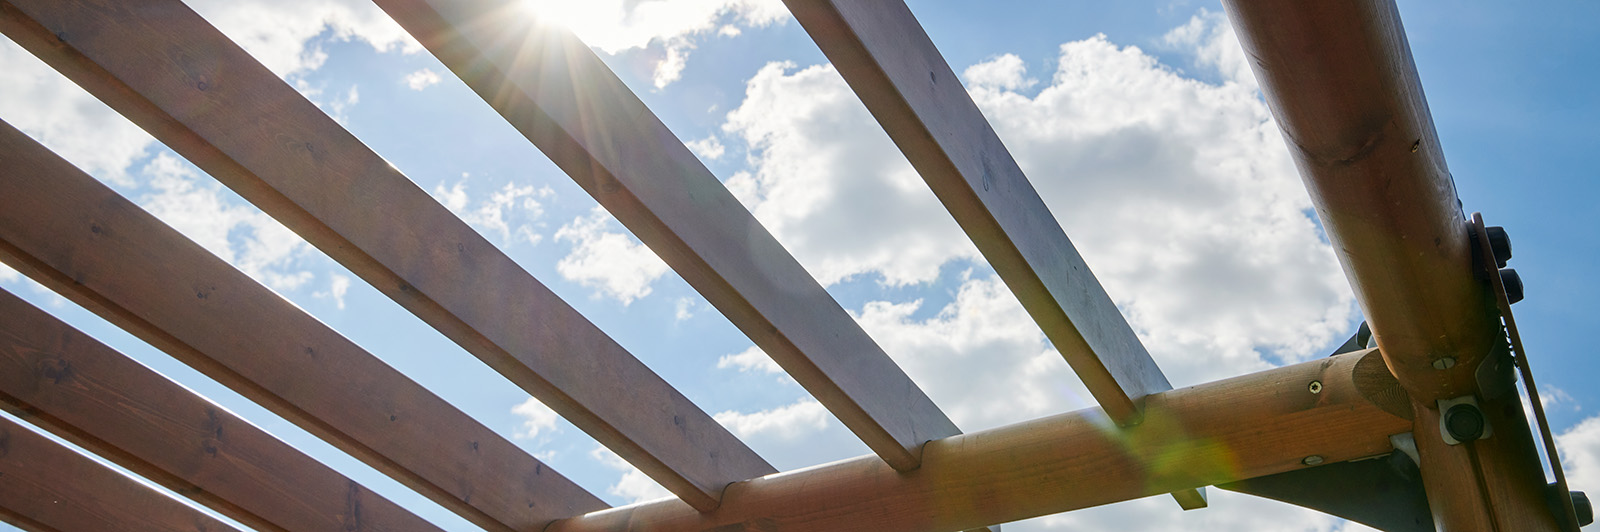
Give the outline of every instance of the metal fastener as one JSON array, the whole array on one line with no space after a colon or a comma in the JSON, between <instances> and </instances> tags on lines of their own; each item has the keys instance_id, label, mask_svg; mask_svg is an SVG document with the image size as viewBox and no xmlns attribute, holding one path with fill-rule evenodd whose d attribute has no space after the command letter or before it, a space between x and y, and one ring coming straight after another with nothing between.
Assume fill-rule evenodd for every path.
<instances>
[{"instance_id":1,"label":"metal fastener","mask_svg":"<svg viewBox=\"0 0 1600 532\"><path fill-rule=\"evenodd\" d=\"M1432 364L1435 369L1444 370L1453 367L1456 363L1456 358L1447 356L1434 360Z\"/></svg>"},{"instance_id":2,"label":"metal fastener","mask_svg":"<svg viewBox=\"0 0 1600 532\"><path fill-rule=\"evenodd\" d=\"M1320 394L1323 388L1323 384L1319 381L1315 380L1309 384L1309 389L1310 393L1315 394Z\"/></svg>"},{"instance_id":3,"label":"metal fastener","mask_svg":"<svg viewBox=\"0 0 1600 532\"><path fill-rule=\"evenodd\" d=\"M1304 465L1311 466L1321 465L1324 461L1324 457L1317 455L1312 455L1303 459L1302 462Z\"/></svg>"}]
</instances>

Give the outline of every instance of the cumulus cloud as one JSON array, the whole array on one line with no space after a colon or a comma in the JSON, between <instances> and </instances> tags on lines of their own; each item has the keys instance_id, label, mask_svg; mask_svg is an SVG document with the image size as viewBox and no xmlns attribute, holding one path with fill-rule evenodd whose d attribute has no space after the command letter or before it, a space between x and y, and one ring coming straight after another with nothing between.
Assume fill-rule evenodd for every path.
<instances>
[{"instance_id":1,"label":"cumulus cloud","mask_svg":"<svg viewBox=\"0 0 1600 532\"><path fill-rule=\"evenodd\" d=\"M280 77L288 77L319 68L328 58L317 38L325 35L335 40L364 42L381 52L396 50L412 53L422 50L422 46L388 16L368 0L283 0L267 2L242 2L234 0L190 0L187 4L214 26Z\"/></svg>"},{"instance_id":2,"label":"cumulus cloud","mask_svg":"<svg viewBox=\"0 0 1600 532\"><path fill-rule=\"evenodd\" d=\"M779 0L594 0L579 2L560 0L530 0L525 3L532 13L570 28L585 43L609 54L618 54L629 50L648 49L660 54L654 65L653 84L660 89L680 79L690 54L700 40L709 35L736 36L741 32L740 27L759 28L788 20L788 11Z\"/></svg>"},{"instance_id":3,"label":"cumulus cloud","mask_svg":"<svg viewBox=\"0 0 1600 532\"><path fill-rule=\"evenodd\" d=\"M783 371L771 357L758 347L753 346L741 352L722 356L717 363L717 369L735 369L742 372L751 372L769 374L783 374Z\"/></svg>"},{"instance_id":4,"label":"cumulus cloud","mask_svg":"<svg viewBox=\"0 0 1600 532\"><path fill-rule=\"evenodd\" d=\"M1003 54L963 70L970 93L1168 376L1178 386L1214 380L1309 358L1349 328L1355 306L1346 281L1310 210L1310 203L1266 107L1231 55L1238 46L1220 17L1204 12L1166 39L1192 54L1197 65L1217 70L1218 84L1192 80L1135 47L1116 46L1102 35L1061 45L1049 76L1030 76L1025 60ZM768 229L825 285L860 277L890 285L932 288L941 268L964 265L980 272L977 252L831 66L771 63L748 80L745 99L723 124L726 141L745 143L749 167L726 183ZM968 273L957 282L950 303L931 309L923 299L867 302L854 314L863 327L964 430L978 430L1094 405L1081 384L1002 282L990 274ZM1307 510L1212 490L1214 511L1183 512L1162 496L1032 521L1019 529L1125 529L1137 522L1140 530L1364 530ZM722 357L717 367L740 371L765 371L757 350ZM776 409L742 414L739 422L754 428L793 414ZM825 431L819 429L788 435L795 447Z\"/></svg>"},{"instance_id":5,"label":"cumulus cloud","mask_svg":"<svg viewBox=\"0 0 1600 532\"><path fill-rule=\"evenodd\" d=\"M413 72L407 75L403 79L403 83L411 89L417 91L421 91L430 86L438 83L442 81L441 75L431 69L424 68Z\"/></svg>"},{"instance_id":6,"label":"cumulus cloud","mask_svg":"<svg viewBox=\"0 0 1600 532\"><path fill-rule=\"evenodd\" d=\"M0 282L13 282L21 279L21 273L3 263L0 263Z\"/></svg>"},{"instance_id":7,"label":"cumulus cloud","mask_svg":"<svg viewBox=\"0 0 1600 532\"><path fill-rule=\"evenodd\" d=\"M715 414L713 418L740 438L748 438L765 436L791 440L803 436L825 429L831 416L827 409L815 400L807 398L790 405L768 410L751 413L741 413L734 411L726 411Z\"/></svg>"},{"instance_id":8,"label":"cumulus cloud","mask_svg":"<svg viewBox=\"0 0 1600 532\"><path fill-rule=\"evenodd\" d=\"M589 454L593 459L615 470L623 472L618 481L607 489L608 493L623 498L629 504L664 498L675 497L670 492L610 450L603 447L597 447Z\"/></svg>"},{"instance_id":9,"label":"cumulus cloud","mask_svg":"<svg viewBox=\"0 0 1600 532\"><path fill-rule=\"evenodd\" d=\"M1222 75L1225 82L1239 83L1252 88L1257 88L1258 84L1250 68L1248 60L1231 25L1224 14L1201 9L1188 23L1172 30L1162 37L1165 45L1192 51L1197 64L1214 69Z\"/></svg>"},{"instance_id":10,"label":"cumulus cloud","mask_svg":"<svg viewBox=\"0 0 1600 532\"><path fill-rule=\"evenodd\" d=\"M1587 490L1590 494L1600 489L1600 416L1594 416L1586 419L1570 428L1556 437L1557 445L1570 486L1579 490Z\"/></svg>"},{"instance_id":11,"label":"cumulus cloud","mask_svg":"<svg viewBox=\"0 0 1600 532\"><path fill-rule=\"evenodd\" d=\"M668 271L667 265L647 247L627 234L610 229L615 221L603 207L596 206L589 215L576 218L556 231L556 240L573 244L572 251L558 262L557 269L562 277L589 287L626 305L652 292L652 283Z\"/></svg>"},{"instance_id":12,"label":"cumulus cloud","mask_svg":"<svg viewBox=\"0 0 1600 532\"><path fill-rule=\"evenodd\" d=\"M522 419L522 427L516 434L517 438L536 439L541 433L548 434L556 429L556 423L558 419L558 414L535 398L529 397L528 399L512 408L512 413Z\"/></svg>"},{"instance_id":13,"label":"cumulus cloud","mask_svg":"<svg viewBox=\"0 0 1600 532\"><path fill-rule=\"evenodd\" d=\"M717 137L711 136L700 140L690 141L685 143L693 152L703 159L710 160L718 160L725 154L725 147Z\"/></svg>"},{"instance_id":14,"label":"cumulus cloud","mask_svg":"<svg viewBox=\"0 0 1600 532\"><path fill-rule=\"evenodd\" d=\"M130 165L145 156L154 139L140 128L108 107L25 50L6 39L0 39L0 86L5 87L5 97L0 98L0 118L25 133L89 174L116 185L130 185L134 182L127 172Z\"/></svg>"},{"instance_id":15,"label":"cumulus cloud","mask_svg":"<svg viewBox=\"0 0 1600 532\"><path fill-rule=\"evenodd\" d=\"M507 182L484 198L474 201L468 192L467 182L471 175L463 173L461 179L448 187L443 184L437 185L432 194L434 198L463 220L487 236L497 233L503 245L521 241L533 246L539 244L545 237L536 230L544 225L541 221L544 214L544 203L554 197L554 190L547 186L537 187L531 184L519 186L515 183Z\"/></svg>"},{"instance_id":16,"label":"cumulus cloud","mask_svg":"<svg viewBox=\"0 0 1600 532\"><path fill-rule=\"evenodd\" d=\"M309 250L309 244L266 214L224 193L220 185L208 179L202 179L194 169L170 154L163 152L155 157L141 170L151 189L139 202L143 208L203 247L258 281L280 291L297 288L314 278L312 273L296 267L296 258Z\"/></svg>"}]
</instances>

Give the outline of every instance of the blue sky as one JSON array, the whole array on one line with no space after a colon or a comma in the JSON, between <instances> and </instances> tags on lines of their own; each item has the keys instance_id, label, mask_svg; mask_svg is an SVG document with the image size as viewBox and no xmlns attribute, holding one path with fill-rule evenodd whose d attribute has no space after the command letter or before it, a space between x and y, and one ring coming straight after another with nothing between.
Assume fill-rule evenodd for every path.
<instances>
[{"instance_id":1,"label":"blue sky","mask_svg":"<svg viewBox=\"0 0 1600 532\"><path fill-rule=\"evenodd\" d=\"M1325 355L1360 319L1342 275L1308 211L1309 203L1217 3L1036 1L991 6L951 1L911 1L911 6L1175 385L1183 386ZM773 2L752 0L670 0L572 12L564 16L679 137L684 140L964 430L973 431L1092 405L1076 380L794 21ZM460 216L782 470L866 454L866 449L723 318L436 60L407 42L380 10L359 0L279 2L206 0L188 3ZM1578 488L1600 489L1600 392L1586 383L1597 371L1589 333L1600 329L1595 156L1600 145L1593 67L1600 64L1600 5L1574 0L1524 3L1404 1L1401 10L1443 145L1465 207L1510 231L1528 297L1514 308ZM665 493L461 349L7 41L0 41L0 117L35 137L425 386L615 505ZM0 269L1 285L449 530L474 530L464 521L14 272ZM1214 490L1211 509L1185 513L1158 497L1008 526L1007 530L1361 530L1308 511Z\"/></svg>"}]
</instances>

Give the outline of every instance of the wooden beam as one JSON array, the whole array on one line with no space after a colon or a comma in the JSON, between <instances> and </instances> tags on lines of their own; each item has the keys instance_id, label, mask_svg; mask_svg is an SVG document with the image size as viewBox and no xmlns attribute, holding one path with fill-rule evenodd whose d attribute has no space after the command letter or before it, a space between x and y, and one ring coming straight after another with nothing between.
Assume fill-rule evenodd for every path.
<instances>
[{"instance_id":1,"label":"wooden beam","mask_svg":"<svg viewBox=\"0 0 1600 532\"><path fill-rule=\"evenodd\" d=\"M239 418L7 292L0 289L0 407L110 461L258 530L439 530L427 522Z\"/></svg>"},{"instance_id":2,"label":"wooden beam","mask_svg":"<svg viewBox=\"0 0 1600 532\"><path fill-rule=\"evenodd\" d=\"M7 35L376 287L689 503L703 509L713 508L727 483L773 472L772 466L456 216L178 0L12 0Z\"/></svg>"},{"instance_id":3,"label":"wooden beam","mask_svg":"<svg viewBox=\"0 0 1600 532\"><path fill-rule=\"evenodd\" d=\"M268 289L260 285L8 125L0 124L0 259L20 271L481 526L495 530L535 530L549 521L606 507L601 501Z\"/></svg>"},{"instance_id":4,"label":"wooden beam","mask_svg":"<svg viewBox=\"0 0 1600 532\"><path fill-rule=\"evenodd\" d=\"M377 0L382 7L694 287L892 467L906 472L917 467L922 443L960 433L956 426L704 165L590 49L564 28L538 24L518 3L498 0Z\"/></svg>"},{"instance_id":5,"label":"wooden beam","mask_svg":"<svg viewBox=\"0 0 1600 532\"><path fill-rule=\"evenodd\" d=\"M26 428L7 418L0 416L0 518L20 528L31 531L66 532L115 530L129 532L221 532L238 530L204 514Z\"/></svg>"},{"instance_id":6,"label":"wooden beam","mask_svg":"<svg viewBox=\"0 0 1600 532\"><path fill-rule=\"evenodd\" d=\"M951 69L908 8L900 0L785 0L791 11L936 194L1110 416L1121 425L1138 423L1141 397L1172 388L1165 378Z\"/></svg>"},{"instance_id":7,"label":"wooden beam","mask_svg":"<svg viewBox=\"0 0 1600 532\"><path fill-rule=\"evenodd\" d=\"M910 473L899 473L871 456L736 483L727 489L722 507L706 514L671 500L620 507L554 523L547 532L754 530L773 532L828 530L871 530L881 532L925 532L933 530L961 530L1304 468L1310 456L1331 463L1392 453L1389 435L1411 431L1410 406L1374 349L1151 395L1145 399L1146 422L1119 430L1096 408L934 441L925 446L922 467ZM1320 394L1310 392L1312 381L1322 383Z\"/></svg>"},{"instance_id":8,"label":"wooden beam","mask_svg":"<svg viewBox=\"0 0 1600 532\"><path fill-rule=\"evenodd\" d=\"M1225 5L1320 216L1389 368L1417 404L1416 440L1430 504L1440 530L1558 530L1557 518L1544 501L1544 474L1513 386L1487 388L1479 384L1511 378L1504 337L1487 281L1478 274L1467 223L1443 154L1394 0L1331 2L1278 2L1225 0ZM1494 433L1489 438L1461 445L1446 445L1439 424L1439 401L1475 395ZM1496 371L1484 364L1504 364Z\"/></svg>"}]
</instances>

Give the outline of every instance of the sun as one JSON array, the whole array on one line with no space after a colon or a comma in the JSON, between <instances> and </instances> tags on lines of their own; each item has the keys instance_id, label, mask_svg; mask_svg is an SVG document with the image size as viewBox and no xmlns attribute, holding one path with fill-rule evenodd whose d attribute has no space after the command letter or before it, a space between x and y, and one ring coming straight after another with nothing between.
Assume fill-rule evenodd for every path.
<instances>
[{"instance_id":1,"label":"sun","mask_svg":"<svg viewBox=\"0 0 1600 532\"><path fill-rule=\"evenodd\" d=\"M620 1L612 0L520 0L519 5L524 13L543 24L561 27L571 31L587 44L603 47L627 36L622 35L623 29L618 23L624 8Z\"/></svg>"}]
</instances>

